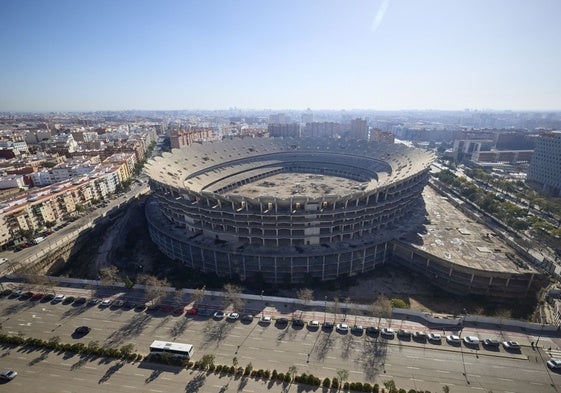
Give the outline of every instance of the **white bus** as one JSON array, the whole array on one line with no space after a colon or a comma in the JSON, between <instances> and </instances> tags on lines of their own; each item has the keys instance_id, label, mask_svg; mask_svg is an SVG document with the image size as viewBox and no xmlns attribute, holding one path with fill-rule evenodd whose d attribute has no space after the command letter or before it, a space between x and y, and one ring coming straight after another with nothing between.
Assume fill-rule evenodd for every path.
<instances>
[{"instance_id":1,"label":"white bus","mask_svg":"<svg viewBox=\"0 0 561 393\"><path fill-rule=\"evenodd\" d=\"M155 340L150 346L150 354L161 354L166 353L173 357L181 357L185 358L190 359L193 354L193 345L189 344L180 343L174 342L168 342Z\"/></svg>"}]
</instances>

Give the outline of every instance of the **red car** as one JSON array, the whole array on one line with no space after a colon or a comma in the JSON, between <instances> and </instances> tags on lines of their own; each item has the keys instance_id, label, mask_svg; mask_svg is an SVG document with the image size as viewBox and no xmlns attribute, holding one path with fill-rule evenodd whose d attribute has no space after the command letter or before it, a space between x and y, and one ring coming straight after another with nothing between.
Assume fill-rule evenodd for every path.
<instances>
[{"instance_id":1,"label":"red car","mask_svg":"<svg viewBox=\"0 0 561 393\"><path fill-rule=\"evenodd\" d=\"M188 315L197 315L198 313L198 312L197 308L191 308L186 311L187 316Z\"/></svg>"},{"instance_id":2,"label":"red car","mask_svg":"<svg viewBox=\"0 0 561 393\"><path fill-rule=\"evenodd\" d=\"M32 300L37 300L41 299L44 295L43 293L37 293L32 296Z\"/></svg>"},{"instance_id":3,"label":"red car","mask_svg":"<svg viewBox=\"0 0 561 393\"><path fill-rule=\"evenodd\" d=\"M173 312L175 315L179 315L183 313L184 312L184 308L182 308L178 307L180 308L175 308L173 311Z\"/></svg>"},{"instance_id":4,"label":"red car","mask_svg":"<svg viewBox=\"0 0 561 393\"><path fill-rule=\"evenodd\" d=\"M162 305L161 310L165 312L170 312L172 309L172 307L168 306L163 306Z\"/></svg>"}]
</instances>

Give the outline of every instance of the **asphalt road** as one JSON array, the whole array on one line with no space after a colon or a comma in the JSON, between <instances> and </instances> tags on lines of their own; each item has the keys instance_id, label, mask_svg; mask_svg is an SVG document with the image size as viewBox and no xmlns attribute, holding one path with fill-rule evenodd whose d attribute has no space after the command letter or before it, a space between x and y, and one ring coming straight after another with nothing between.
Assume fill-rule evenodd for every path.
<instances>
[{"instance_id":1,"label":"asphalt road","mask_svg":"<svg viewBox=\"0 0 561 393\"><path fill-rule=\"evenodd\" d=\"M231 364L235 356L242 367L251 362L254 367L286 372L291 365L295 365L299 373L311 373L321 378L335 376L338 369L349 369L349 380L381 383L392 378L399 387L441 391L444 384L450 386L452 392L556 392L561 382L561 375L550 372L545 365L546 354L525 346L520 353L508 353L502 348L497 351L469 349L463 345L455 347L444 342L440 345L418 343L414 341L388 340L334 332L311 331L306 327L295 329L291 326L280 328L274 325L262 326L255 319L252 323L233 322L159 312L152 312L46 303L35 301L0 298L0 322L5 333L47 339L58 336L62 342L89 342L96 339L103 346L120 346L131 343L135 344L135 351L146 354L150 343L155 339L190 343L195 346L194 361L206 354L215 354L215 364ZM145 362L132 364L103 360L82 360L76 355L68 358L39 350L30 352L3 347L0 354L0 368L14 368L19 374L16 379L2 386L2 391L81 391L99 391L101 383L104 391L124 391L138 389L144 391L166 391L217 392L229 381L229 389L236 391L268 392L268 383L248 380L246 386L239 390L239 380L211 375L203 377L199 373L156 365ZM72 338L72 333L79 325L89 325L93 330L87 335L79 339ZM271 385L270 391L282 391L282 385Z\"/></svg>"}]
</instances>

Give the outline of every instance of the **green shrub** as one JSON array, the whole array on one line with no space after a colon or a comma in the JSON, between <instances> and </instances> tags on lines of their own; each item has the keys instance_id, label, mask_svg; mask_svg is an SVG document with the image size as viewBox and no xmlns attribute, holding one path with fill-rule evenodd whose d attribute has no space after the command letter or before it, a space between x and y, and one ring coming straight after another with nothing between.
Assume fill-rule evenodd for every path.
<instances>
[{"instance_id":1,"label":"green shrub","mask_svg":"<svg viewBox=\"0 0 561 393\"><path fill-rule=\"evenodd\" d=\"M373 388L373 393L379 393L379 385L377 384L375 384Z\"/></svg>"},{"instance_id":2,"label":"green shrub","mask_svg":"<svg viewBox=\"0 0 561 393\"><path fill-rule=\"evenodd\" d=\"M271 375L270 369L269 371L268 369L264 371L263 376L265 379L269 379Z\"/></svg>"},{"instance_id":3,"label":"green shrub","mask_svg":"<svg viewBox=\"0 0 561 393\"><path fill-rule=\"evenodd\" d=\"M332 383L331 387L335 389L338 389L339 387L339 382L337 378L335 376L332 381Z\"/></svg>"},{"instance_id":4,"label":"green shrub","mask_svg":"<svg viewBox=\"0 0 561 393\"><path fill-rule=\"evenodd\" d=\"M284 382L288 382L287 383L291 382L292 379L290 374L288 373L287 372L284 376Z\"/></svg>"},{"instance_id":5,"label":"green shrub","mask_svg":"<svg viewBox=\"0 0 561 393\"><path fill-rule=\"evenodd\" d=\"M278 376L278 373L276 369L275 368L272 372L271 377L272 380L276 380Z\"/></svg>"},{"instance_id":6,"label":"green shrub","mask_svg":"<svg viewBox=\"0 0 561 393\"><path fill-rule=\"evenodd\" d=\"M323 381L322 386L326 388L327 388L331 387L331 383L330 379L326 377Z\"/></svg>"},{"instance_id":7,"label":"green shrub","mask_svg":"<svg viewBox=\"0 0 561 393\"><path fill-rule=\"evenodd\" d=\"M369 383L364 383L363 386L363 391L366 392L372 392L372 385Z\"/></svg>"},{"instance_id":8,"label":"green shrub","mask_svg":"<svg viewBox=\"0 0 561 393\"><path fill-rule=\"evenodd\" d=\"M343 390L348 392L350 389L350 384L349 382L345 382L343 386Z\"/></svg>"}]
</instances>

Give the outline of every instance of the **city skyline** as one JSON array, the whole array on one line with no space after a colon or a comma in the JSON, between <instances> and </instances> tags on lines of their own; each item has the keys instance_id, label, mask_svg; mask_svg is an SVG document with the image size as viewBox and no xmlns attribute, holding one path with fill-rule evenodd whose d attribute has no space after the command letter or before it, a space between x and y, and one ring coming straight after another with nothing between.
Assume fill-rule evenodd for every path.
<instances>
[{"instance_id":1,"label":"city skyline","mask_svg":"<svg viewBox=\"0 0 561 393\"><path fill-rule=\"evenodd\" d=\"M0 47L5 55L0 63L0 111L29 112L55 111L226 109L232 107L248 109L365 109L384 110L431 109L448 110L475 109L540 111L561 110L561 55L555 49L561 29L555 18L561 13L561 3L551 0L533 2L497 0L456 3L441 1L382 1L352 2L326 1L261 3L252 1L205 3L167 1L162 4L140 1L81 3L72 2L6 1L1 4Z\"/></svg>"}]
</instances>

